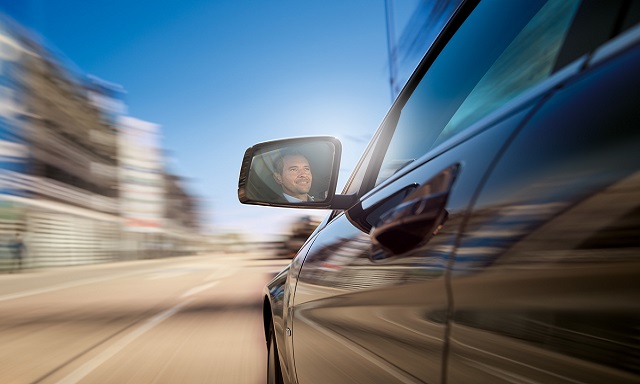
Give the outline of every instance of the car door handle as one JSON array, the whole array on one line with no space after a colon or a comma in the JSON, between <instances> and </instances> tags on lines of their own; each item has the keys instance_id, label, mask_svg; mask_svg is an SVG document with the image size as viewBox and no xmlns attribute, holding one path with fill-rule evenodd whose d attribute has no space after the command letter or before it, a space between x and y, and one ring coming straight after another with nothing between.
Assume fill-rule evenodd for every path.
<instances>
[{"instance_id":1,"label":"car door handle","mask_svg":"<svg viewBox=\"0 0 640 384\"><path fill-rule=\"evenodd\" d=\"M398 205L381 216L377 224L370 233L373 245L381 247L392 254L399 254L407 252L420 244L424 244L435 234L448 218L448 213L445 208L458 167L452 166L443 171L434 178L419 188Z\"/></svg>"}]
</instances>

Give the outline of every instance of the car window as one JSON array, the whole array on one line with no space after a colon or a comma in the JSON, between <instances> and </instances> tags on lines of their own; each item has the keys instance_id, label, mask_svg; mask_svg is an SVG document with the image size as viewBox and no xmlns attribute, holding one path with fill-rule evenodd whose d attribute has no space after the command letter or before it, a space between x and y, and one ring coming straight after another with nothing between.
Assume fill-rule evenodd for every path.
<instances>
[{"instance_id":1,"label":"car window","mask_svg":"<svg viewBox=\"0 0 640 384\"><path fill-rule=\"evenodd\" d=\"M378 175L376 185L385 180L398 170L425 154L428 150L467 128L476 121L551 75L562 45L579 5L579 0L520 1L502 0L489 0L480 3L435 60L404 106Z\"/></svg>"},{"instance_id":2,"label":"car window","mask_svg":"<svg viewBox=\"0 0 640 384\"><path fill-rule=\"evenodd\" d=\"M356 167L350 178L347 182L343 191L343 194L349 195L354 194L358 192L363 182L368 166L371 161L372 156L379 139L379 130L368 146Z\"/></svg>"}]
</instances>

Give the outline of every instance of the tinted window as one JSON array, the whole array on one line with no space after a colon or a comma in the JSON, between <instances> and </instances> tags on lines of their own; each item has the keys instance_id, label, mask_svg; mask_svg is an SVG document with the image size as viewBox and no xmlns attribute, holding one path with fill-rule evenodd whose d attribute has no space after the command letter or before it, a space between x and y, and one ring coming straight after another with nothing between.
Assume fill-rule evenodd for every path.
<instances>
[{"instance_id":1,"label":"tinted window","mask_svg":"<svg viewBox=\"0 0 640 384\"><path fill-rule=\"evenodd\" d=\"M532 86L548 77L552 72L565 37L579 4L579 0L520 1L502 0L482 1L444 49L420 82L402 110L394 135L384 159L376 184L391 176L395 171L425 154L429 149L469 127L473 122L486 115Z\"/></svg>"}]
</instances>

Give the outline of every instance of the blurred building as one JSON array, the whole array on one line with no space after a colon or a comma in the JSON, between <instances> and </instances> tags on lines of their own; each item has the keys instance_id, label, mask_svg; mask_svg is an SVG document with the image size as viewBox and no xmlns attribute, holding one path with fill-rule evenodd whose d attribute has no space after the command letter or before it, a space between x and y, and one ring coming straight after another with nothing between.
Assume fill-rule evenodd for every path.
<instances>
[{"instance_id":1,"label":"blurred building","mask_svg":"<svg viewBox=\"0 0 640 384\"><path fill-rule=\"evenodd\" d=\"M166 190L165 199L165 237L170 252L174 254L178 253L187 254L200 250L205 241L200 234L202 230L200 214L201 210L197 198L188 193L184 185L184 179L179 176L166 172L164 176Z\"/></svg>"},{"instance_id":2,"label":"blurred building","mask_svg":"<svg viewBox=\"0 0 640 384\"><path fill-rule=\"evenodd\" d=\"M191 237L177 242L167 240L197 229L197 222L194 199L174 181L165 185L164 163L159 145L159 126L126 115L123 87L72 71L36 36L10 19L0 15L0 254L4 251L3 245L18 232L23 233L27 247L26 267L35 267L81 264L159 256L180 253L168 251L176 243L187 248Z\"/></svg>"},{"instance_id":3,"label":"blurred building","mask_svg":"<svg viewBox=\"0 0 640 384\"><path fill-rule=\"evenodd\" d=\"M25 135L22 118L24 114L21 99L22 95L20 82L21 64L25 56L33 54L19 39L8 25L8 21L0 17L0 195L12 198L23 196L26 192L22 180L14 176L25 172L29 155L28 147L25 141ZM5 244L14 232L24 231L25 219L25 209L19 204L6 199L0 199L0 243ZM2 247L0 257L7 256L6 247Z\"/></svg>"},{"instance_id":4,"label":"blurred building","mask_svg":"<svg viewBox=\"0 0 640 384\"><path fill-rule=\"evenodd\" d=\"M161 248L161 236L163 224L165 187L163 176L163 170L164 166L159 143L159 125L127 116L121 116L119 120L120 164L119 179L120 183L119 187L121 195L121 214L124 220L123 227L125 234L125 250L128 258L148 257L157 249Z\"/></svg>"},{"instance_id":5,"label":"blurred building","mask_svg":"<svg viewBox=\"0 0 640 384\"><path fill-rule=\"evenodd\" d=\"M115 128L101 117L101 111L90 102L83 79L73 78L33 35L8 19L1 18L0 44L4 99L2 117L4 155L13 155L13 162L2 164L0 172L3 207L16 221L12 228L5 228L4 236L11 236L13 231L27 233L29 264L36 266L103 261L111 259L117 249L120 221L118 212L117 169L117 134Z\"/></svg>"}]
</instances>

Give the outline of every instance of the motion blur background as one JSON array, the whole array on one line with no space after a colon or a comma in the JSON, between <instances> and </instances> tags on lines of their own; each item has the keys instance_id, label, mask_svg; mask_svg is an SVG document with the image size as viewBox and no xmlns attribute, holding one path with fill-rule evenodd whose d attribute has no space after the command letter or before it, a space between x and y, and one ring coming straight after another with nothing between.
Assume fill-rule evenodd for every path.
<instances>
[{"instance_id":1,"label":"motion blur background","mask_svg":"<svg viewBox=\"0 0 640 384\"><path fill-rule=\"evenodd\" d=\"M0 21L0 243L5 244L3 261L17 232L22 234L27 248L22 267L31 268L184 255L219 249L236 242L279 242L298 221L318 220L324 213L240 206L236 198L237 174L244 149L259 141L299 135L332 134L342 139L345 148L341 174L343 184L377 125L448 16L454 11L457 1L430 0L358 2L348 6L335 2L304 6L293 2L241 4L219 1L207 8L194 1L129 5L129 1L63 2L3 0ZM161 39L162 57L154 50L144 36ZM293 103L290 93L296 93L293 98L309 100L309 104ZM212 16L208 22L194 15L203 13ZM181 26L201 22L191 30ZM232 78L232 84L222 83L220 78ZM329 90L319 86L324 82L332 84ZM302 88L291 87L305 78ZM308 41L291 40L297 34ZM217 29L203 27L225 23ZM318 71L329 63L328 72Z\"/></svg>"}]
</instances>

